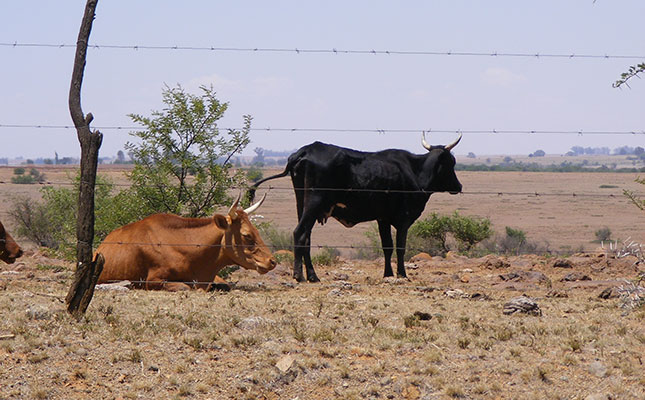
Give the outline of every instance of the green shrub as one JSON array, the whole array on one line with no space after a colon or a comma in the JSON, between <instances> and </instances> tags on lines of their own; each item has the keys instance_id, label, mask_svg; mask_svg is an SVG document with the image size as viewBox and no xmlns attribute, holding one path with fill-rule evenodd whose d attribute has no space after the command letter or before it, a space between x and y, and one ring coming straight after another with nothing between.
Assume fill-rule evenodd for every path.
<instances>
[{"instance_id":1,"label":"green shrub","mask_svg":"<svg viewBox=\"0 0 645 400\"><path fill-rule=\"evenodd\" d=\"M71 187L45 187L41 189L42 200L37 202L25 197L14 199L10 214L17 225L17 233L41 245L58 251L61 256L71 259L75 258L76 246L76 228L78 193L80 175L76 176ZM98 174L95 195L95 234L94 241L96 245L113 230L126 224L145 217L148 210L142 209L141 204L130 191L122 191L113 196L113 185L110 180Z\"/></svg>"},{"instance_id":2,"label":"green shrub","mask_svg":"<svg viewBox=\"0 0 645 400\"><path fill-rule=\"evenodd\" d=\"M449 249L446 242L448 233L451 232L452 226L451 217L445 216L440 216L436 213L432 213L429 217L419 220L412 225L408 233L408 248L410 248L417 242L416 238L424 239L421 248L416 249L419 251L424 251L430 254L445 254Z\"/></svg>"},{"instance_id":3,"label":"green shrub","mask_svg":"<svg viewBox=\"0 0 645 400\"><path fill-rule=\"evenodd\" d=\"M28 175L16 175L11 178L11 182L15 184L34 184L37 182L36 181L32 176Z\"/></svg>"},{"instance_id":4,"label":"green shrub","mask_svg":"<svg viewBox=\"0 0 645 400\"><path fill-rule=\"evenodd\" d=\"M337 260L340 255L340 253L338 249L326 246L324 246L318 254L312 256L312 263L316 265L328 266L334 264Z\"/></svg>"},{"instance_id":5,"label":"green shrub","mask_svg":"<svg viewBox=\"0 0 645 400\"><path fill-rule=\"evenodd\" d=\"M599 242L610 241L612 232L611 231L608 227L603 227L595 232L596 240Z\"/></svg>"},{"instance_id":6,"label":"green shrub","mask_svg":"<svg viewBox=\"0 0 645 400\"><path fill-rule=\"evenodd\" d=\"M364 234L365 238L367 239L367 243L362 243L355 251L351 256L356 259L373 260L378 258L383 255L381 248L381 242L380 237L378 232L378 228L376 223L372 223Z\"/></svg>"},{"instance_id":7,"label":"green shrub","mask_svg":"<svg viewBox=\"0 0 645 400\"><path fill-rule=\"evenodd\" d=\"M291 232L279 229L271 222L263 222L256 225L264 242L270 247L272 252L279 250L293 250L294 244L293 235Z\"/></svg>"},{"instance_id":8,"label":"green shrub","mask_svg":"<svg viewBox=\"0 0 645 400\"><path fill-rule=\"evenodd\" d=\"M488 238L492 235L491 224L490 220L486 218L479 218L463 216L455 212L449 220L449 227L450 231L458 242L460 250L468 251L476 244Z\"/></svg>"},{"instance_id":9,"label":"green shrub","mask_svg":"<svg viewBox=\"0 0 645 400\"><path fill-rule=\"evenodd\" d=\"M25 168L19 167L14 169L14 175L11 179L12 183L17 184L31 184L40 183L45 181L45 175L40 173L37 169L33 168L30 169L29 174L25 174L26 171Z\"/></svg>"},{"instance_id":10,"label":"green shrub","mask_svg":"<svg viewBox=\"0 0 645 400\"><path fill-rule=\"evenodd\" d=\"M548 246L548 242L546 248L541 249L539 245L536 243L527 239L525 232L519 229L515 229L507 226L505 229L505 236L498 236L493 240L484 244L484 246L488 251L496 253L517 255L524 254L546 253L550 253Z\"/></svg>"},{"instance_id":11,"label":"green shrub","mask_svg":"<svg viewBox=\"0 0 645 400\"><path fill-rule=\"evenodd\" d=\"M253 165L247 170L246 175L246 179L253 183L257 182L263 178L263 174L261 168L260 169L257 165Z\"/></svg>"}]
</instances>

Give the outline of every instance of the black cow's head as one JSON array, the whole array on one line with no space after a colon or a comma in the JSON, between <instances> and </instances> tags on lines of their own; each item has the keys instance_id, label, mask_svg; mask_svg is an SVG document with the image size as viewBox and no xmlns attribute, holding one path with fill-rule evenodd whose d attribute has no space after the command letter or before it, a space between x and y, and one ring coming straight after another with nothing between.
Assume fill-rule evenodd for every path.
<instances>
[{"instance_id":1,"label":"black cow's head","mask_svg":"<svg viewBox=\"0 0 645 400\"><path fill-rule=\"evenodd\" d=\"M424 170L428 175L428 183L425 189L434 192L448 192L452 194L456 194L461 192L462 186L457 177L454 169L456 162L455 157L451 154L451 150L458 144L462 137L461 132L455 141L447 145L436 145L432 146L427 143L425 139L425 131L422 138L422 146L427 149L429 153L424 164Z\"/></svg>"}]
</instances>

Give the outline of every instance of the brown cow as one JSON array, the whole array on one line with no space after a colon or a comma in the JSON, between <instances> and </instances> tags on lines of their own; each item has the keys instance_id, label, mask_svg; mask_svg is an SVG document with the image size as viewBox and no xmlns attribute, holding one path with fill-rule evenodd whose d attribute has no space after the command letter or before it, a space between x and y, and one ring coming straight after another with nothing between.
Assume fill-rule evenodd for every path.
<instances>
[{"instance_id":1,"label":"brown cow","mask_svg":"<svg viewBox=\"0 0 645 400\"><path fill-rule=\"evenodd\" d=\"M20 247L11 236L5 229L0 221L0 260L10 264L15 262L15 260L23 255L23 251Z\"/></svg>"},{"instance_id":2,"label":"brown cow","mask_svg":"<svg viewBox=\"0 0 645 400\"><path fill-rule=\"evenodd\" d=\"M263 202L264 198L246 210L238 208L239 196L226 215L215 214L212 218L186 218L170 214L156 214L114 230L104 240L96 252L105 255L105 265L97 283L125 280L130 280L138 287L149 289L186 290L191 287L208 289L220 270L226 266L236 264L244 268L255 270L263 274L275 268L276 262L271 253L250 221L248 215L256 210Z\"/></svg>"}]
</instances>

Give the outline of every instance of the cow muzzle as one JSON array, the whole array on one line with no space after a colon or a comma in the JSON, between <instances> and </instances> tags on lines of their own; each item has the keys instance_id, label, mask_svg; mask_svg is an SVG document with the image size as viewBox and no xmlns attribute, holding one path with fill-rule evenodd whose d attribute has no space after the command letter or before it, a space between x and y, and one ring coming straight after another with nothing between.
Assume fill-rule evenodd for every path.
<instances>
[{"instance_id":1,"label":"cow muzzle","mask_svg":"<svg viewBox=\"0 0 645 400\"><path fill-rule=\"evenodd\" d=\"M256 269L257 272L261 274L265 274L274 269L277 265L277 261L272 257L269 261L267 266L257 264Z\"/></svg>"}]
</instances>

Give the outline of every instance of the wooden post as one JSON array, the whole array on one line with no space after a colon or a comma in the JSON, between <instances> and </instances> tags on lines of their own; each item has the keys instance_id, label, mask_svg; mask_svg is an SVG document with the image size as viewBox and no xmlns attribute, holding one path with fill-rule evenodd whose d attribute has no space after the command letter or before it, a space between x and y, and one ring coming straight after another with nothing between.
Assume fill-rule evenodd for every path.
<instances>
[{"instance_id":1,"label":"wooden post","mask_svg":"<svg viewBox=\"0 0 645 400\"><path fill-rule=\"evenodd\" d=\"M98 153L102 140L102 135L98 130L90 131L89 125L93 118L91 113L84 115L81 106L81 89L86 61L87 47L98 0L88 0L86 6L78 37L69 96L69 107L71 116L77 131L77 135L81 148L81 174L78 204L77 233L77 265L74 282L70 288L66 300L68 311L78 318L86 311L93 294L95 286L103 266L103 257L98 254L96 260L92 260L92 248L94 232L94 193L98 160Z\"/></svg>"}]
</instances>

